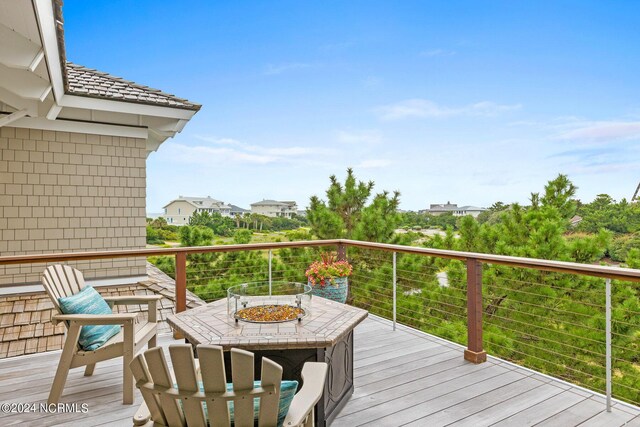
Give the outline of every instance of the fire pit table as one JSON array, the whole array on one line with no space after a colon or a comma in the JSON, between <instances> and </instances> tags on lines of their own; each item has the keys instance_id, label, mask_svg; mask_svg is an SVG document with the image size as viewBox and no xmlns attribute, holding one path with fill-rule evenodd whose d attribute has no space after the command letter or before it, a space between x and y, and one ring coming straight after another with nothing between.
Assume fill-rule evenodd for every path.
<instances>
[{"instance_id":1,"label":"fire pit table","mask_svg":"<svg viewBox=\"0 0 640 427\"><path fill-rule=\"evenodd\" d=\"M323 397L315 408L316 425L325 426L333 420L353 392L353 329L368 316L368 311L307 294L306 285L296 284L288 288L293 291L285 295L277 295L276 286L272 286L272 295L265 294L248 283L246 288L232 287L229 298L167 317L167 321L175 330L183 334L186 340L193 345L212 344L221 346L226 350L239 348L255 352L255 374L260 375L261 357L267 357L283 367L283 378L301 381L300 373L304 363L308 361L328 362L329 368ZM272 310L266 317L273 316L273 310L283 306L304 311L301 315L298 311L289 321L264 321L244 320L242 310L258 307L264 310ZM227 379L231 378L230 352L225 352Z\"/></svg>"}]
</instances>

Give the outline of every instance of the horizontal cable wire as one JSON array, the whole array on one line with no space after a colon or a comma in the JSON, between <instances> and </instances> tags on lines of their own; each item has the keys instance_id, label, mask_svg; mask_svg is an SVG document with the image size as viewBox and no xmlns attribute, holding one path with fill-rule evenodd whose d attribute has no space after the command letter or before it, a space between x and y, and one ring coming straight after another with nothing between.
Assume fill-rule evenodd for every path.
<instances>
[{"instance_id":1,"label":"horizontal cable wire","mask_svg":"<svg viewBox=\"0 0 640 427\"><path fill-rule=\"evenodd\" d=\"M552 299L560 301L565 301L571 303L579 303L585 305L604 309L604 304L600 305L590 303L582 301L572 300L567 299L554 296L552 296L523 291L510 288L506 288L490 284L483 283L483 286L490 288L494 288L503 289L508 292L513 292L520 293L537 297L541 297L549 299Z\"/></svg>"}]
</instances>

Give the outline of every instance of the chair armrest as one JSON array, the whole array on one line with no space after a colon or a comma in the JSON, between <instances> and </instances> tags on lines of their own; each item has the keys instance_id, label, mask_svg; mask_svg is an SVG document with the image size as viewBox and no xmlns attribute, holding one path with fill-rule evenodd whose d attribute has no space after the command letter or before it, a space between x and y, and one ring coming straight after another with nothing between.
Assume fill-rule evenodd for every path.
<instances>
[{"instance_id":1,"label":"chair armrest","mask_svg":"<svg viewBox=\"0 0 640 427\"><path fill-rule=\"evenodd\" d=\"M138 313L119 313L117 314L106 314L102 315L82 314L57 314L52 316L51 320L53 324L56 324L63 321L67 321L81 325L123 325L127 323L132 322L136 319Z\"/></svg>"},{"instance_id":2,"label":"chair armrest","mask_svg":"<svg viewBox=\"0 0 640 427\"><path fill-rule=\"evenodd\" d=\"M114 296L110 296L104 297L105 301L113 308L113 305L144 304L148 305L148 315L149 313L148 321L151 323L157 323L158 319L158 310L159 302L164 296L155 294L153 295L136 295Z\"/></svg>"},{"instance_id":3,"label":"chair armrest","mask_svg":"<svg viewBox=\"0 0 640 427\"><path fill-rule=\"evenodd\" d=\"M303 386L299 392L295 395L290 406L283 425L288 426L297 426L302 425L306 418L312 411L314 407L323 395L328 367L327 363L320 362L308 362L304 364L301 374L303 381Z\"/></svg>"},{"instance_id":4,"label":"chair armrest","mask_svg":"<svg viewBox=\"0 0 640 427\"><path fill-rule=\"evenodd\" d=\"M107 303L112 303L116 305L135 304L148 304L149 302L162 300L163 296L155 294L156 295L136 295L114 296L105 296L104 299Z\"/></svg>"}]
</instances>

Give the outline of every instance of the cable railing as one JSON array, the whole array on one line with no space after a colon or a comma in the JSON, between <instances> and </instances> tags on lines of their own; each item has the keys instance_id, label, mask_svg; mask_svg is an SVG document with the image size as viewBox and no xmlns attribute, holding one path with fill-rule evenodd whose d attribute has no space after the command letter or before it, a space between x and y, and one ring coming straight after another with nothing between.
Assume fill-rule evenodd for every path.
<instances>
[{"instance_id":1,"label":"cable railing","mask_svg":"<svg viewBox=\"0 0 640 427\"><path fill-rule=\"evenodd\" d=\"M336 239L332 240L158 249L32 255L0 257L0 266L15 266L10 271L20 272L21 265L45 265L53 263L105 259L151 257L176 279L176 310L186 310L186 289L208 302L225 297L227 288L241 283L258 282L270 286L278 281L306 282L305 271L311 262L318 259L321 251L336 251L340 259L348 259L353 266L350 287L349 303L391 320L394 328L400 323L466 346L464 358L474 363L482 363L489 354L605 394L609 411L612 397L640 406L640 304L637 284L640 280L640 270L564 262Z\"/></svg>"}]
</instances>

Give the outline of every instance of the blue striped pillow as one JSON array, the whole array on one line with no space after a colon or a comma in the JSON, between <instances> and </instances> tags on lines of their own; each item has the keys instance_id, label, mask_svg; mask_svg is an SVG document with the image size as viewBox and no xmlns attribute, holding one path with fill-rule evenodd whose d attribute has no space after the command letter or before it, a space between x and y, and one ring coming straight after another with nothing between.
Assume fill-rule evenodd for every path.
<instances>
[{"instance_id":1,"label":"blue striped pillow","mask_svg":"<svg viewBox=\"0 0 640 427\"><path fill-rule=\"evenodd\" d=\"M102 296L91 286L87 286L76 294L68 297L63 297L58 299L61 310L64 314L112 314L112 310ZM81 327L79 342L82 349L86 351L90 351L98 349L108 340L119 332L121 328L119 325L87 325Z\"/></svg>"},{"instance_id":2,"label":"blue striped pillow","mask_svg":"<svg viewBox=\"0 0 640 427\"><path fill-rule=\"evenodd\" d=\"M283 380L281 383L280 397L279 401L278 410L277 426L282 427L290 406L298 387L298 381L294 380ZM254 418L257 426L257 421L259 416L260 402L260 398L254 398ZM234 401L228 402L231 424L234 425L235 418L234 415ZM229 392L233 391L233 383L226 383L226 390ZM256 388L261 386L261 380L255 380L253 387ZM198 381L199 388L201 392L204 392L204 387L202 382ZM203 409L207 415L206 403L204 403ZM177 384L174 383L174 387L178 388Z\"/></svg>"}]
</instances>

